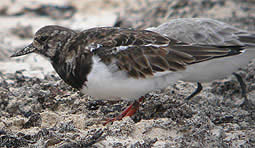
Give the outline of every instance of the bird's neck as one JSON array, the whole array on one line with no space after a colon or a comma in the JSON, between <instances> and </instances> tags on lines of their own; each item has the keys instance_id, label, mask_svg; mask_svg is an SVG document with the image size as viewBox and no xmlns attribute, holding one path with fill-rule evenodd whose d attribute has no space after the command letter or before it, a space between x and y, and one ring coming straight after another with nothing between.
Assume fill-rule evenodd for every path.
<instances>
[{"instance_id":1,"label":"bird's neck","mask_svg":"<svg viewBox=\"0 0 255 148\"><path fill-rule=\"evenodd\" d=\"M75 88L80 89L84 86L86 85L87 77L87 76L91 70L92 66L92 56L90 55L84 55L84 54L77 56L78 55L73 55L70 57L69 58L71 59L65 59L68 57L66 56L61 55L61 53L56 53L56 54L51 60L53 66L56 71L61 78L68 84Z\"/></svg>"}]
</instances>

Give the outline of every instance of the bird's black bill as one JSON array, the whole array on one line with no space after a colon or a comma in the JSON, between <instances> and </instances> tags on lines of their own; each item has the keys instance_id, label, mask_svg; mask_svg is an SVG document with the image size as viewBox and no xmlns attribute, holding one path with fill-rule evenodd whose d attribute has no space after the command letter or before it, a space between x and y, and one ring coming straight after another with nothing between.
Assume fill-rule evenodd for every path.
<instances>
[{"instance_id":1,"label":"bird's black bill","mask_svg":"<svg viewBox=\"0 0 255 148\"><path fill-rule=\"evenodd\" d=\"M16 57L28 54L34 52L36 50L35 46L34 48L32 44L31 44L26 47L22 49L17 51L12 55L9 57Z\"/></svg>"}]
</instances>

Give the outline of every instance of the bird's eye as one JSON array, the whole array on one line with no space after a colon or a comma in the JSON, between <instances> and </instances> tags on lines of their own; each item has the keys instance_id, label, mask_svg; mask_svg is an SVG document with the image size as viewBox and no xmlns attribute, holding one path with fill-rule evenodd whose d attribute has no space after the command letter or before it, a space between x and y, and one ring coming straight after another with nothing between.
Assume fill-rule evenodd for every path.
<instances>
[{"instance_id":1,"label":"bird's eye","mask_svg":"<svg viewBox=\"0 0 255 148\"><path fill-rule=\"evenodd\" d=\"M39 36L41 37L37 37L34 39L37 43L42 44L44 44L42 43L48 39L48 36Z\"/></svg>"},{"instance_id":2,"label":"bird's eye","mask_svg":"<svg viewBox=\"0 0 255 148\"><path fill-rule=\"evenodd\" d=\"M48 36L41 36L40 39L42 41L46 41L48 38Z\"/></svg>"}]
</instances>

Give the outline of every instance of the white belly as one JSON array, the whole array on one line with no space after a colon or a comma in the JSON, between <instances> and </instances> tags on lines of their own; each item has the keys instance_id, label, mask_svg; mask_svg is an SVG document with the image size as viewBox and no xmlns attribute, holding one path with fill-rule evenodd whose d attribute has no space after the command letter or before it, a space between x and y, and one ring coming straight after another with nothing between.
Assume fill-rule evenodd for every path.
<instances>
[{"instance_id":1,"label":"white belly","mask_svg":"<svg viewBox=\"0 0 255 148\"><path fill-rule=\"evenodd\" d=\"M94 63L92 69L92 70L88 76L88 81L86 82L87 88L85 85L82 89L81 92L94 97L97 99L118 100L116 99L131 100L138 99L139 97L144 95L149 92L156 89L161 89L166 87L170 84L172 84L177 81L180 77L177 73L171 72L167 74L156 77L151 77L144 79L136 79L127 77L126 73L121 71L113 73L108 69L106 65L100 62L99 62L97 57L93 58Z\"/></svg>"},{"instance_id":2,"label":"white belly","mask_svg":"<svg viewBox=\"0 0 255 148\"><path fill-rule=\"evenodd\" d=\"M156 89L161 89L166 87L171 84L175 83L177 80L181 80L195 82L206 82L214 80L223 78L231 74L236 71L241 67L246 66L255 56L255 50L251 49L239 55L215 59L191 65L188 65L186 70L179 72L173 72L158 74L153 77L149 77L145 79L136 79L128 77L125 72L121 71L116 72L112 73L106 65L100 62L98 57L94 57L93 60L94 63L91 71L87 78L86 87L84 86L81 91L82 92L88 95L95 97L97 99L118 100L116 99L132 100L137 99L147 93Z\"/></svg>"},{"instance_id":3,"label":"white belly","mask_svg":"<svg viewBox=\"0 0 255 148\"><path fill-rule=\"evenodd\" d=\"M255 49L249 48L251 49L247 49L244 53L238 55L214 59L199 63L188 66L186 70L180 73L184 77L180 80L195 82L199 81L200 82L207 82L218 79L222 79L236 71L240 68L248 65L249 62L254 58L255 58Z\"/></svg>"}]
</instances>

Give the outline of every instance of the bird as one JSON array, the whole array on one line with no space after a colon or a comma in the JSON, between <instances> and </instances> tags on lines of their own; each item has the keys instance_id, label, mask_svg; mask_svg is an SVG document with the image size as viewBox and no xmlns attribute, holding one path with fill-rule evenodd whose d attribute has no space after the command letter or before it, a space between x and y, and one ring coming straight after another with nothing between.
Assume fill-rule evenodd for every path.
<instances>
[{"instance_id":1,"label":"bird","mask_svg":"<svg viewBox=\"0 0 255 148\"><path fill-rule=\"evenodd\" d=\"M149 30L140 30L132 28L106 27L96 27L81 31L77 31L64 27L56 25L50 25L40 28L35 34L32 43L22 49L15 52L11 57L16 57L32 53L36 53L48 58L56 72L66 83L79 90L80 92L91 96L95 99L133 101L133 103L118 116L108 120L103 124L105 125L116 120L120 120L124 117L133 115L139 108L139 104L144 98L145 94L156 89L162 89L174 83L179 80L193 81L202 82L220 78L233 72L240 67L245 65L254 57L255 53L254 48L250 48L250 46L254 47L255 34L250 34L247 32L240 32L232 38L244 44L205 44L185 42L179 39L175 39L164 34ZM225 30L226 34L230 30ZM223 62L231 60L231 62ZM205 67L208 65L212 67ZM209 35L210 33L204 33Z\"/></svg>"}]
</instances>

